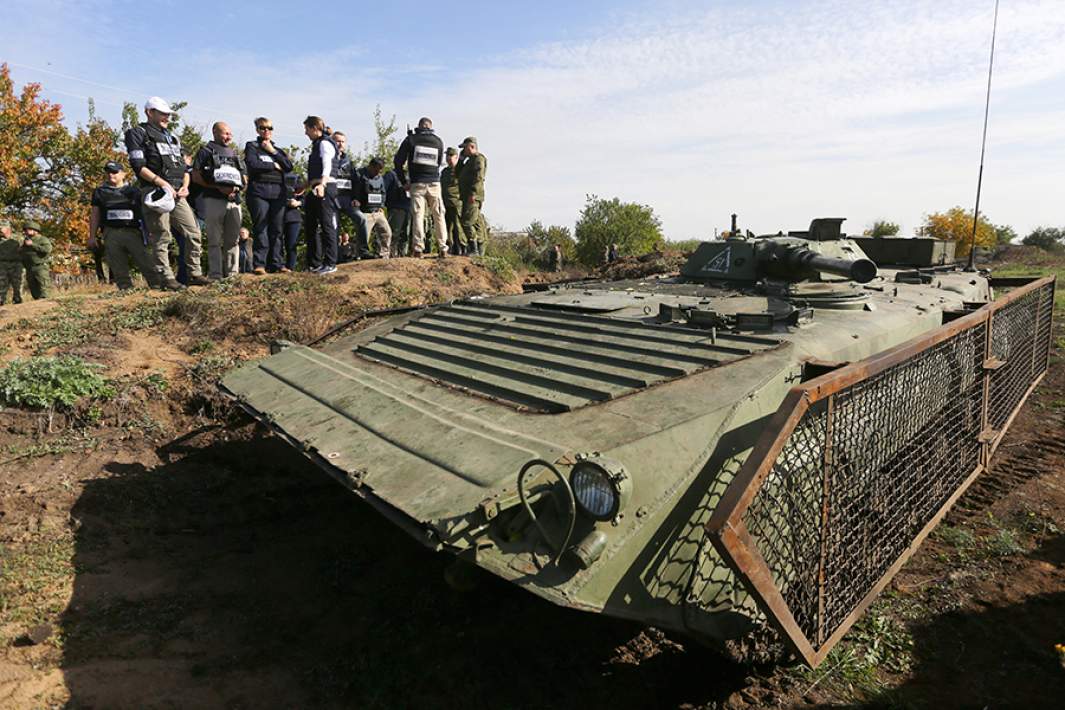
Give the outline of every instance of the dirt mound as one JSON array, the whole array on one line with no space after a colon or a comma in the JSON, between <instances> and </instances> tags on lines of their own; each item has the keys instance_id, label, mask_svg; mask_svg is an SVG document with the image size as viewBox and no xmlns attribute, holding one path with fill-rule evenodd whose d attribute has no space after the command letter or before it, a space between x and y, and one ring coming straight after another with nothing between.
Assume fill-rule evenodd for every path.
<instances>
[{"instance_id":1,"label":"dirt mound","mask_svg":"<svg viewBox=\"0 0 1065 710\"><path fill-rule=\"evenodd\" d=\"M599 267L595 273L595 277L607 280L619 280L636 279L658 274L665 274L677 272L686 261L691 253L669 250L652 252L641 256L623 257L616 261Z\"/></svg>"},{"instance_id":2,"label":"dirt mound","mask_svg":"<svg viewBox=\"0 0 1065 710\"><path fill-rule=\"evenodd\" d=\"M125 333L150 333L165 340L168 348L177 348L190 355L226 350L244 358L264 354L272 340L283 339L305 342L318 337L333 326L367 311L438 302L487 293L518 293L521 289L518 279L500 275L469 259L455 257L448 259L389 259L340 265L336 274L322 277L304 273L258 277L248 275L175 294L152 292L67 293L57 299L6 307L0 314L0 350L5 360L18 355L73 352L110 365L108 351L129 352L131 342L120 337ZM159 361L175 360L161 348Z\"/></svg>"}]
</instances>

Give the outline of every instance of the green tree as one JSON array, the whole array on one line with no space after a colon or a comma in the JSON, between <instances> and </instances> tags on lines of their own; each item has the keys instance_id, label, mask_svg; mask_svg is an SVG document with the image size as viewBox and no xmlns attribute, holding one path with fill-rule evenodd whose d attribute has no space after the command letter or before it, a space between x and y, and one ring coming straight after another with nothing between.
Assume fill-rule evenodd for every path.
<instances>
[{"instance_id":1,"label":"green tree","mask_svg":"<svg viewBox=\"0 0 1065 710\"><path fill-rule=\"evenodd\" d=\"M898 224L885 220L878 219L874 221L870 228L866 229L863 235L873 237L888 237L897 235L901 228Z\"/></svg>"},{"instance_id":2,"label":"green tree","mask_svg":"<svg viewBox=\"0 0 1065 710\"><path fill-rule=\"evenodd\" d=\"M1062 228L1041 226L1036 228L1021 240L1023 245L1035 246L1045 250L1059 250L1065 247L1065 229Z\"/></svg>"},{"instance_id":3,"label":"green tree","mask_svg":"<svg viewBox=\"0 0 1065 710\"><path fill-rule=\"evenodd\" d=\"M561 247L563 257L565 262L571 262L576 256L577 250L576 243L569 228L557 225L545 226L538 220L531 222L525 231L541 259L549 248L557 244Z\"/></svg>"},{"instance_id":4,"label":"green tree","mask_svg":"<svg viewBox=\"0 0 1065 710\"><path fill-rule=\"evenodd\" d=\"M1006 225L995 225L996 244L1001 245L1006 245L1010 244L1019 236L1012 226Z\"/></svg>"},{"instance_id":5,"label":"green tree","mask_svg":"<svg viewBox=\"0 0 1065 710\"><path fill-rule=\"evenodd\" d=\"M650 206L622 202L617 198L607 200L588 194L586 203L575 226L576 249L579 260L587 265L594 265L602 262L604 254L610 244L617 243L621 255L641 255L662 247L664 242L660 221Z\"/></svg>"},{"instance_id":6,"label":"green tree","mask_svg":"<svg viewBox=\"0 0 1065 710\"><path fill-rule=\"evenodd\" d=\"M398 131L394 114L385 122L380 105L376 105L373 115L374 137L372 141L365 141L361 152L353 153L352 159L358 168L364 165L373 157L380 157L384 162L386 171L391 169L394 157L399 148Z\"/></svg>"}]
</instances>

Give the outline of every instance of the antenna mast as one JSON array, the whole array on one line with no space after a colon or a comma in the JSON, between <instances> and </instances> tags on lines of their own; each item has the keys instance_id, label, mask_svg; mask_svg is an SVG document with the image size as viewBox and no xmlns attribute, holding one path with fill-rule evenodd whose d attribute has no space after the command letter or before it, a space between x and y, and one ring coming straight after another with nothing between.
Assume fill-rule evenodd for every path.
<instances>
[{"instance_id":1,"label":"antenna mast","mask_svg":"<svg viewBox=\"0 0 1065 710\"><path fill-rule=\"evenodd\" d=\"M967 270L974 270L975 245L979 216L979 209L986 144L993 64L998 12L999 8L999 0L995 0L995 4L993 28L991 43L988 78L987 87L981 153L975 204L973 226L968 257Z\"/></svg>"}]
</instances>

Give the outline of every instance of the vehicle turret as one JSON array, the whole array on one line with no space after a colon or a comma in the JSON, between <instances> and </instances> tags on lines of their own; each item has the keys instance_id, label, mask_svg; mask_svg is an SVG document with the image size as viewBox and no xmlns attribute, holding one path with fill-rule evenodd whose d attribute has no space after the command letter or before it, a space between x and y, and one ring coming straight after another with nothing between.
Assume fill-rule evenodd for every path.
<instances>
[{"instance_id":1,"label":"vehicle turret","mask_svg":"<svg viewBox=\"0 0 1065 710\"><path fill-rule=\"evenodd\" d=\"M787 235L738 236L702 243L681 270L682 277L697 281L756 281L769 278L787 281L830 280L826 275L840 277L860 283L872 281L877 275L877 266L869 259L855 242L841 235L840 228L843 218L822 218L813 220L808 232L791 232Z\"/></svg>"}]
</instances>

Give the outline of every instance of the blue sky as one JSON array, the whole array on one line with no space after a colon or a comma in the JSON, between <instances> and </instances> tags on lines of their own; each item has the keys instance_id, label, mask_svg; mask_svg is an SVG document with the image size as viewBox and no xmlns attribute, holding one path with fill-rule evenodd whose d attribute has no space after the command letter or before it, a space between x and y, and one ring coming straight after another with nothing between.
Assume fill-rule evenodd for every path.
<instances>
[{"instance_id":1,"label":"blue sky","mask_svg":"<svg viewBox=\"0 0 1065 710\"><path fill-rule=\"evenodd\" d=\"M973 203L994 0L919 0L710 2L502 2L341 4L307 13L302 3L104 2L97 0L5 0L0 7L0 61L10 62L16 82L40 81L47 97L62 104L71 123L85 118L85 96L95 97L99 114L117 122L121 103L155 94L191 102L185 118L199 126L226 119L238 138L252 138L252 118L270 115L285 142L303 142L300 122L308 112L321 115L360 145L369 137L375 104L404 124L430 114L448 144L476 134L489 161L486 214L499 227L519 229L534 219L572 226L588 193L653 205L671 239L708 236L737 211L742 226L763 231L803 227L814 216L846 216L853 232L880 218L893 219L910 232L928 212ZM994 222L1013 224L1022 234L1038 224L1065 225L1065 4L1062 0L1004 0L1000 20L982 208Z\"/></svg>"}]
</instances>

